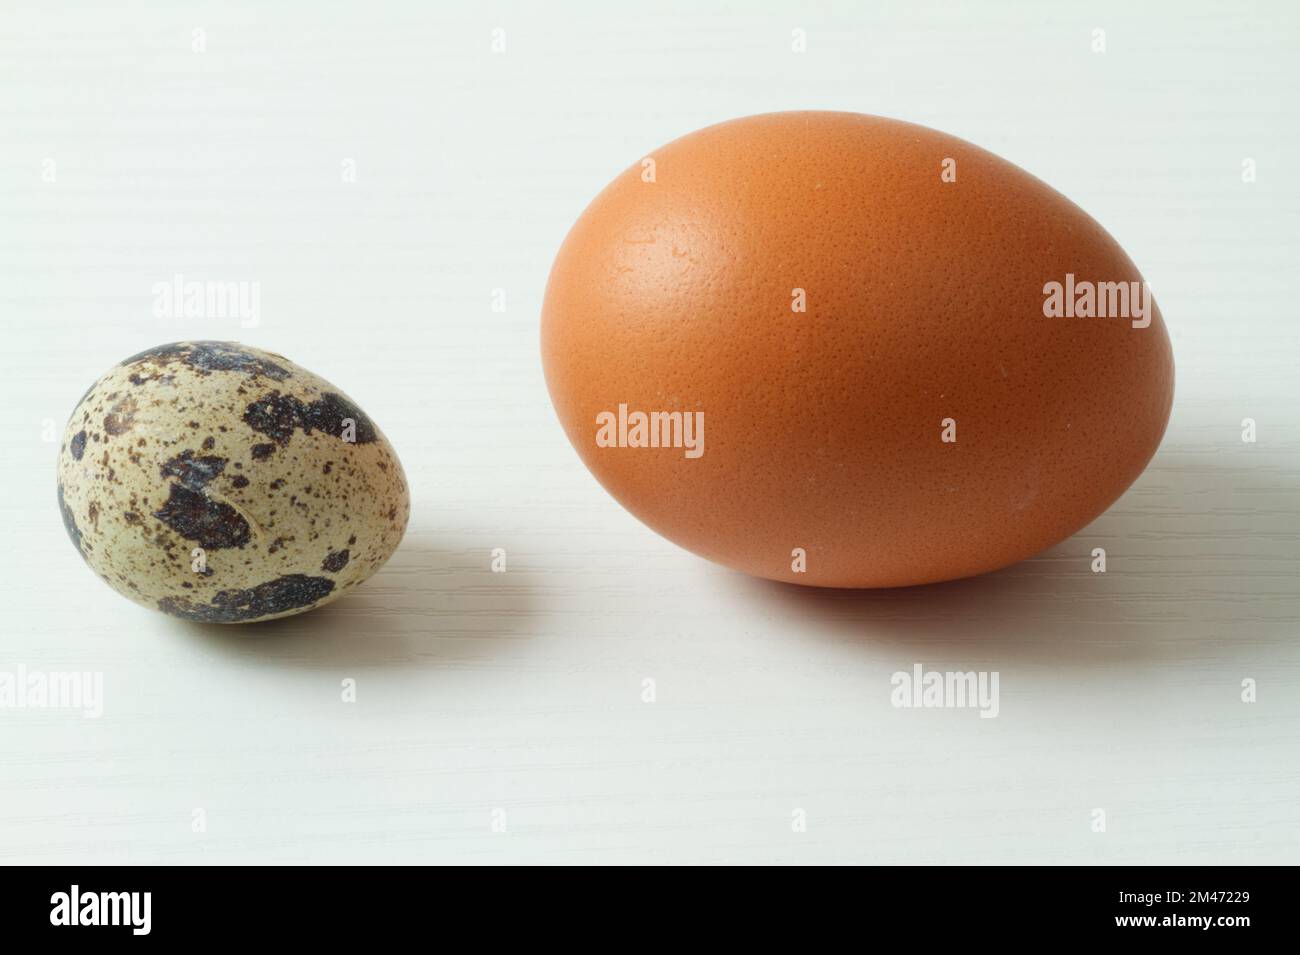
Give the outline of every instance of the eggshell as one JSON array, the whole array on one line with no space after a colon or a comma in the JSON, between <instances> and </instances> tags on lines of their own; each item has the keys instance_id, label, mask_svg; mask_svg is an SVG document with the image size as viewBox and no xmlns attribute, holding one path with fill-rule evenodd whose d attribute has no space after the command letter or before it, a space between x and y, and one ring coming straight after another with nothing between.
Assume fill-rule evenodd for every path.
<instances>
[{"instance_id":1,"label":"eggshell","mask_svg":"<svg viewBox=\"0 0 1300 955\"><path fill-rule=\"evenodd\" d=\"M336 387L279 355L229 342L197 341L162 345L128 359L100 378L81 399L67 425L58 461L58 500L67 532L89 567L123 595L146 606L195 622L237 623L281 617L328 604L372 575L396 550L409 516L409 495L404 473L392 446L367 415Z\"/></svg>"},{"instance_id":2,"label":"eggshell","mask_svg":"<svg viewBox=\"0 0 1300 955\"><path fill-rule=\"evenodd\" d=\"M1069 537L1104 511L1138 476L1160 443L1172 403L1173 367L1168 335L1152 300L1146 328L1125 317L1047 317L1049 283L1142 282L1142 277L1117 243L1081 209L1024 170L960 139L908 123L851 113L795 112L745 118L700 130L653 152L614 180L581 215L556 255L542 314L542 353L548 387L560 421L586 466L615 498L650 527L699 555L761 577L831 587L887 587L947 580L1010 565ZM624 426L634 412L703 413L703 454L686 455L687 435L674 425L658 433L682 446L635 447L647 434Z\"/></svg>"}]
</instances>

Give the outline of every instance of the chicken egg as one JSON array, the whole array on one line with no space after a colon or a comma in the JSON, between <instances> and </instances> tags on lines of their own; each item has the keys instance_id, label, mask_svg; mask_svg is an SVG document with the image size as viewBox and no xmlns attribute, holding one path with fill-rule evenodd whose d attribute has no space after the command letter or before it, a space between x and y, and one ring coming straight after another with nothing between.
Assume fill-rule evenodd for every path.
<instances>
[{"instance_id":1,"label":"chicken egg","mask_svg":"<svg viewBox=\"0 0 1300 955\"><path fill-rule=\"evenodd\" d=\"M763 578L829 587L888 587L948 580L1005 567L1066 539L1102 513L1139 476L1161 441L1171 409L1174 372L1169 337L1148 285L1116 241L1077 205L1013 164L956 137L905 122L852 113L794 112L747 117L697 131L644 156L600 193L573 226L555 258L542 307L541 343L546 382L560 422L587 468L622 505L656 532L706 558Z\"/></svg>"}]
</instances>

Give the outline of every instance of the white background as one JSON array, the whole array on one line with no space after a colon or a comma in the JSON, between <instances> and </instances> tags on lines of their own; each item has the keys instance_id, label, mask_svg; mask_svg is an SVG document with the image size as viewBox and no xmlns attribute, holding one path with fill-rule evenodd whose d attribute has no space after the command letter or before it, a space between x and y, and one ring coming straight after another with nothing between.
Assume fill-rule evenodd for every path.
<instances>
[{"instance_id":1,"label":"white background","mask_svg":"<svg viewBox=\"0 0 1300 955\"><path fill-rule=\"evenodd\" d=\"M0 669L102 670L107 701L101 720L62 710L0 710L0 862L1300 862L1300 426L1297 422L1297 44L1300 22L1294 3L730 3L531 5L312 3L5 4L0 15L0 313L2 324ZM570 224L608 179L670 139L727 117L792 108L837 108L906 118L967 138L1019 164L1081 204L1115 235L1154 286L1174 342L1178 379L1171 429L1149 470L1102 519L1040 557L983 578L896 592L820 592L763 583L701 561L643 528L600 489L565 440L545 393L536 339L549 263ZM66 539L54 500L57 434L84 389L113 363L148 346L184 338L235 339L282 353L347 390L391 437L412 480L413 520L399 553L371 582L328 609L269 625L223 628L186 624L128 603L90 574ZM914 665L1001 673L1001 716L890 707L890 674ZM154 318L152 286L179 273L188 279L261 283L261 323ZM1108 574L1088 570L1095 546L1110 552ZM508 573L489 572L495 547L508 550ZM344 678L358 680L358 702L339 701ZM1258 443L1240 440L1244 417L1258 420ZM1244 678L1258 681L1258 703L1240 702ZM807 53L790 52L793 29L807 31ZM643 679L656 680L657 703L641 702ZM1106 30L1106 53L1091 52L1094 27ZM1244 158L1256 160L1258 181L1242 182ZM505 29L506 52L491 52L493 29Z\"/></svg>"}]
</instances>

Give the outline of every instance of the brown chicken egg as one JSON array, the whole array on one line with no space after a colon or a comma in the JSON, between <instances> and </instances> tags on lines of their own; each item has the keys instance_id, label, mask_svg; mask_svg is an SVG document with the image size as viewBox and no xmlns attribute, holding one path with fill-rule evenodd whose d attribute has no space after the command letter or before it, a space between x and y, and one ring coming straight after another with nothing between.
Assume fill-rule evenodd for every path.
<instances>
[{"instance_id":1,"label":"brown chicken egg","mask_svg":"<svg viewBox=\"0 0 1300 955\"><path fill-rule=\"evenodd\" d=\"M614 180L589 206L566 237L550 274L542 316L542 353L549 391L565 431L587 467L613 496L650 527L701 556L761 577L831 587L885 587L927 583L977 574L1017 562L1069 537L1104 511L1140 474L1161 441L1172 403L1173 362L1165 325L1138 270L1112 237L1081 209L1039 180L987 151L949 135L899 121L851 113L797 112L748 117L703 129L657 149Z\"/></svg>"}]
</instances>

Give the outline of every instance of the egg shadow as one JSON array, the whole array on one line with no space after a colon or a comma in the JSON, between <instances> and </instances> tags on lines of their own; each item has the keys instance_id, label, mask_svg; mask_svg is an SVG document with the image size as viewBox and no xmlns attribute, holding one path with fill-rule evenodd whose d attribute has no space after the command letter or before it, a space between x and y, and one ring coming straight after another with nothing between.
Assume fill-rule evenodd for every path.
<instances>
[{"instance_id":1,"label":"egg shadow","mask_svg":"<svg viewBox=\"0 0 1300 955\"><path fill-rule=\"evenodd\" d=\"M410 530L397 551L375 575L333 603L316 610L264 622L228 625L176 621L178 631L224 657L257 663L298 667L406 666L482 658L485 649L516 637L523 625L519 621L534 612L533 587L527 572L493 573L483 546L458 546L441 535L436 542Z\"/></svg>"},{"instance_id":2,"label":"egg shadow","mask_svg":"<svg viewBox=\"0 0 1300 955\"><path fill-rule=\"evenodd\" d=\"M1207 455L1174 450L1159 455L1129 491L1104 514L1068 540L1031 559L986 575L918 587L871 590L810 588L734 575L728 578L741 595L777 623L811 639L867 645L955 659L1020 660L1029 664L1110 667L1200 656L1257 658L1260 645L1294 641L1300 610L1300 472L1292 465L1244 465L1227 454ZM1106 572L1093 572L1094 547L1106 550Z\"/></svg>"}]
</instances>

